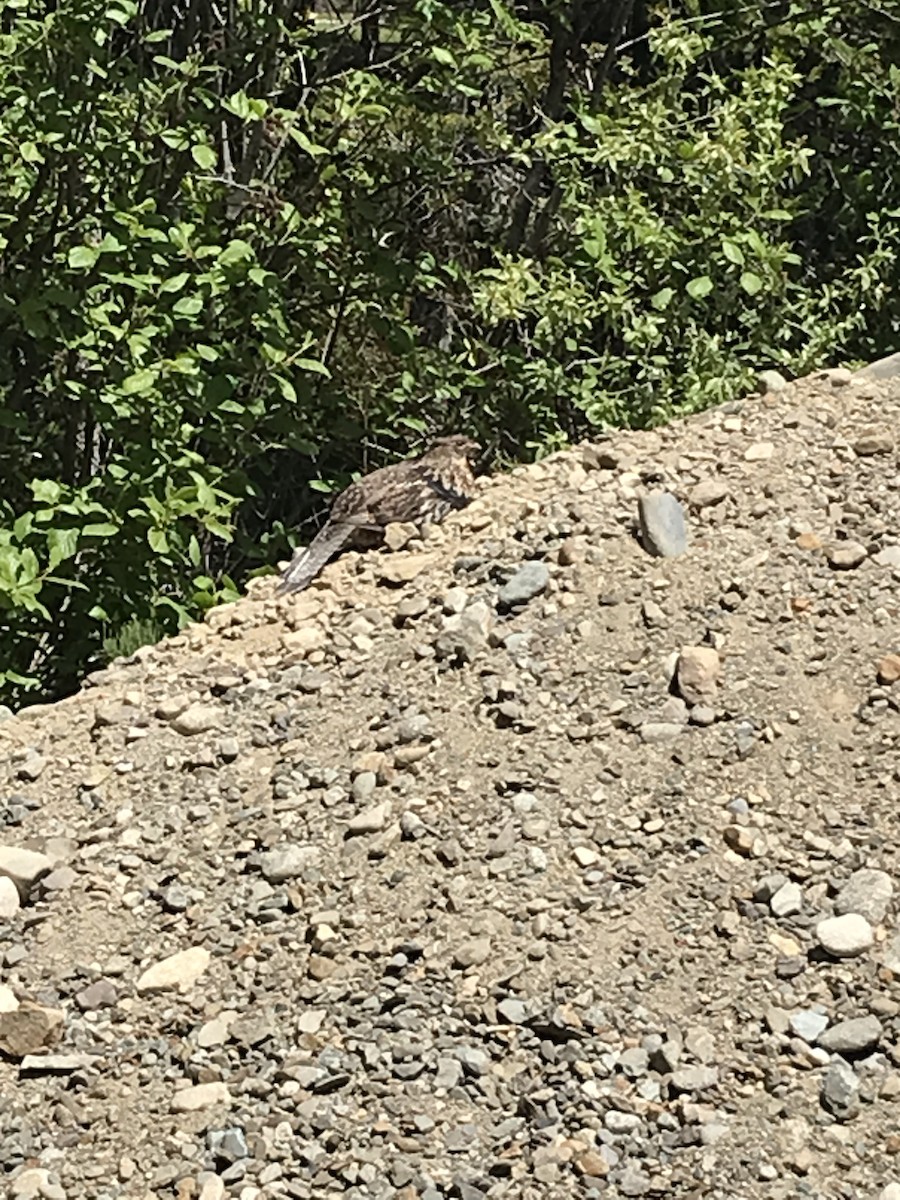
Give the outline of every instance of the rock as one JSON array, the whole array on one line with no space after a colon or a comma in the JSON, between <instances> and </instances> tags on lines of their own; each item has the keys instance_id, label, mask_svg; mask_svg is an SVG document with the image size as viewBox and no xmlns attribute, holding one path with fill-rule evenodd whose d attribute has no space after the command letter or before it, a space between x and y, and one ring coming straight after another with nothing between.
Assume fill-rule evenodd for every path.
<instances>
[{"instance_id":1,"label":"rock","mask_svg":"<svg viewBox=\"0 0 900 1200\"><path fill-rule=\"evenodd\" d=\"M769 902L771 910L775 916L782 918L798 914L802 911L803 895L801 888L795 883L789 881L784 884L774 893Z\"/></svg>"},{"instance_id":2,"label":"rock","mask_svg":"<svg viewBox=\"0 0 900 1200\"><path fill-rule=\"evenodd\" d=\"M820 1094L821 1102L824 1108L840 1120L848 1119L858 1111L859 1082L851 1066L841 1058L835 1057L829 1065L823 1077Z\"/></svg>"},{"instance_id":3,"label":"rock","mask_svg":"<svg viewBox=\"0 0 900 1200\"><path fill-rule=\"evenodd\" d=\"M228 1163L234 1163L241 1159L249 1157L250 1153L243 1130L238 1127L232 1127L221 1130L210 1130L207 1134L207 1144L215 1157Z\"/></svg>"},{"instance_id":4,"label":"rock","mask_svg":"<svg viewBox=\"0 0 900 1200\"><path fill-rule=\"evenodd\" d=\"M78 1071L82 1071L93 1066L99 1066L102 1061L86 1054L28 1054L23 1057L20 1064L20 1072L24 1074L67 1074Z\"/></svg>"},{"instance_id":5,"label":"rock","mask_svg":"<svg viewBox=\"0 0 900 1200\"><path fill-rule=\"evenodd\" d=\"M828 1026L828 1018L825 1014L812 1010L807 1010L792 1014L789 1022L791 1031L796 1035L811 1045L815 1043Z\"/></svg>"},{"instance_id":6,"label":"rock","mask_svg":"<svg viewBox=\"0 0 900 1200\"><path fill-rule=\"evenodd\" d=\"M118 993L115 985L111 980L103 978L95 981L74 995L76 1003L82 1011L95 1011L113 1006L117 1003Z\"/></svg>"},{"instance_id":7,"label":"rock","mask_svg":"<svg viewBox=\"0 0 900 1200\"><path fill-rule=\"evenodd\" d=\"M65 1014L63 1010L40 1005L30 1001L24 1001L11 1010L0 1013L0 1050L15 1058L22 1058L27 1055L37 1054L57 1043L61 1038L65 1022Z\"/></svg>"},{"instance_id":8,"label":"rock","mask_svg":"<svg viewBox=\"0 0 900 1200\"><path fill-rule=\"evenodd\" d=\"M18 769L17 774L19 778L30 782L34 782L38 780L44 771L47 765L47 761L45 757L36 754L28 758Z\"/></svg>"},{"instance_id":9,"label":"rock","mask_svg":"<svg viewBox=\"0 0 900 1200\"><path fill-rule=\"evenodd\" d=\"M751 463L768 461L774 455L774 443L767 441L761 441L752 444L747 448L743 456L745 461Z\"/></svg>"},{"instance_id":10,"label":"rock","mask_svg":"<svg viewBox=\"0 0 900 1200\"><path fill-rule=\"evenodd\" d=\"M758 390L762 394L770 393L777 394L786 390L788 386L788 382L785 378L779 371L772 369L767 369L757 372L756 377Z\"/></svg>"},{"instance_id":11,"label":"rock","mask_svg":"<svg viewBox=\"0 0 900 1200\"><path fill-rule=\"evenodd\" d=\"M173 1112L192 1112L220 1105L228 1105L231 1101L229 1089L225 1083L217 1082L198 1084L181 1089L175 1092L171 1101L171 1108Z\"/></svg>"},{"instance_id":12,"label":"rock","mask_svg":"<svg viewBox=\"0 0 900 1200\"><path fill-rule=\"evenodd\" d=\"M0 920L14 918L19 911L21 906L19 891L15 883L10 879L4 876L0 876Z\"/></svg>"},{"instance_id":13,"label":"rock","mask_svg":"<svg viewBox=\"0 0 900 1200\"><path fill-rule=\"evenodd\" d=\"M900 353L895 353L875 361L857 371L853 377L857 380L885 380L900 375Z\"/></svg>"},{"instance_id":14,"label":"rock","mask_svg":"<svg viewBox=\"0 0 900 1200\"><path fill-rule=\"evenodd\" d=\"M883 1028L877 1017L870 1015L837 1022L819 1036L817 1044L827 1051L843 1054L860 1054L874 1049L882 1038Z\"/></svg>"},{"instance_id":15,"label":"rock","mask_svg":"<svg viewBox=\"0 0 900 1200\"><path fill-rule=\"evenodd\" d=\"M879 661L877 669L877 679L879 683L885 686L890 686L900 681L900 654L888 654Z\"/></svg>"},{"instance_id":16,"label":"rock","mask_svg":"<svg viewBox=\"0 0 900 1200\"><path fill-rule=\"evenodd\" d=\"M286 843L259 854L255 861L262 875L269 883L276 884L302 876L306 872L317 867L321 860L322 852L318 846L306 845L294 843Z\"/></svg>"},{"instance_id":17,"label":"rock","mask_svg":"<svg viewBox=\"0 0 900 1200\"><path fill-rule=\"evenodd\" d=\"M819 373L817 378L825 380L830 383L832 387L837 388L845 387L853 381L854 375L847 367L836 367L827 369Z\"/></svg>"},{"instance_id":18,"label":"rock","mask_svg":"<svg viewBox=\"0 0 900 1200\"><path fill-rule=\"evenodd\" d=\"M392 813L392 804L390 800L386 800L357 814L348 821L347 830L347 836L376 833L386 828Z\"/></svg>"},{"instance_id":19,"label":"rock","mask_svg":"<svg viewBox=\"0 0 900 1200\"><path fill-rule=\"evenodd\" d=\"M196 703L190 705L170 721L171 727L177 732L185 736L194 736L216 728L220 722L220 711L217 707L206 704Z\"/></svg>"},{"instance_id":20,"label":"rock","mask_svg":"<svg viewBox=\"0 0 900 1200\"><path fill-rule=\"evenodd\" d=\"M683 509L675 496L667 492L655 492L639 498L639 527L642 545L647 552L658 557L677 557L688 550L687 527Z\"/></svg>"},{"instance_id":21,"label":"rock","mask_svg":"<svg viewBox=\"0 0 900 1200\"><path fill-rule=\"evenodd\" d=\"M378 566L376 570L376 577L379 582L395 586L403 585L415 579L436 562L436 556L431 553L414 554L408 553L403 555L387 556Z\"/></svg>"},{"instance_id":22,"label":"rock","mask_svg":"<svg viewBox=\"0 0 900 1200\"><path fill-rule=\"evenodd\" d=\"M9 1200L66 1200L66 1192L48 1169L31 1167L23 1170L9 1181Z\"/></svg>"},{"instance_id":23,"label":"rock","mask_svg":"<svg viewBox=\"0 0 900 1200\"><path fill-rule=\"evenodd\" d=\"M720 504L730 496L731 490L729 486L723 479L708 479L697 484L691 491L688 498L691 506L697 509L702 509Z\"/></svg>"},{"instance_id":24,"label":"rock","mask_svg":"<svg viewBox=\"0 0 900 1200\"><path fill-rule=\"evenodd\" d=\"M887 430L880 430L875 429L865 431L854 441L853 446L855 453L862 457L867 457L882 454L891 454L894 449L894 436Z\"/></svg>"},{"instance_id":25,"label":"rock","mask_svg":"<svg viewBox=\"0 0 900 1200\"><path fill-rule=\"evenodd\" d=\"M459 970L483 964L490 957L492 944L490 937L481 937L464 943L458 947L454 954L454 964Z\"/></svg>"},{"instance_id":26,"label":"rock","mask_svg":"<svg viewBox=\"0 0 900 1200\"><path fill-rule=\"evenodd\" d=\"M210 952L201 946L194 946L174 954L154 964L145 970L136 982L136 990L141 994L150 993L177 988L182 991L188 991L206 970L210 961Z\"/></svg>"},{"instance_id":27,"label":"rock","mask_svg":"<svg viewBox=\"0 0 900 1200\"><path fill-rule=\"evenodd\" d=\"M891 567L900 567L900 545L888 545L873 556L872 561L880 566Z\"/></svg>"},{"instance_id":28,"label":"rock","mask_svg":"<svg viewBox=\"0 0 900 1200\"><path fill-rule=\"evenodd\" d=\"M547 589L550 578L549 570L546 564L538 560L533 560L525 563L501 588L498 597L499 604L506 609L527 603Z\"/></svg>"},{"instance_id":29,"label":"rock","mask_svg":"<svg viewBox=\"0 0 900 1200\"><path fill-rule=\"evenodd\" d=\"M840 890L835 898L834 905L835 913L839 915L854 913L861 915L872 925L878 925L884 920L893 896L893 886L891 878L885 871L873 868L863 868L854 872Z\"/></svg>"},{"instance_id":30,"label":"rock","mask_svg":"<svg viewBox=\"0 0 900 1200\"><path fill-rule=\"evenodd\" d=\"M11 988L3 984L0 984L0 1014L11 1012L15 1010L19 1007L19 1002Z\"/></svg>"},{"instance_id":31,"label":"rock","mask_svg":"<svg viewBox=\"0 0 900 1200\"><path fill-rule=\"evenodd\" d=\"M718 1085L719 1077L718 1067L699 1066L697 1067L680 1067L673 1072L670 1079L671 1086L675 1092L681 1092L690 1093L707 1090Z\"/></svg>"},{"instance_id":32,"label":"rock","mask_svg":"<svg viewBox=\"0 0 900 1200\"><path fill-rule=\"evenodd\" d=\"M46 855L30 850L7 846L0 846L0 876L10 880L15 884L22 902L26 902L32 889L39 879L50 872L54 866L53 860Z\"/></svg>"},{"instance_id":33,"label":"rock","mask_svg":"<svg viewBox=\"0 0 900 1200\"><path fill-rule=\"evenodd\" d=\"M816 936L821 946L833 957L842 958L854 957L865 952L873 945L874 937L872 927L864 917L856 913L847 913L820 921L816 927Z\"/></svg>"},{"instance_id":34,"label":"rock","mask_svg":"<svg viewBox=\"0 0 900 1200\"><path fill-rule=\"evenodd\" d=\"M700 646L684 647L679 654L676 670L676 683L679 694L690 706L711 700L715 697L721 672L721 662L717 651L710 647Z\"/></svg>"},{"instance_id":35,"label":"rock","mask_svg":"<svg viewBox=\"0 0 900 1200\"><path fill-rule=\"evenodd\" d=\"M862 564L868 556L868 552L862 544L853 541L834 542L826 547L826 557L830 565L837 570L849 570L854 569Z\"/></svg>"}]
</instances>

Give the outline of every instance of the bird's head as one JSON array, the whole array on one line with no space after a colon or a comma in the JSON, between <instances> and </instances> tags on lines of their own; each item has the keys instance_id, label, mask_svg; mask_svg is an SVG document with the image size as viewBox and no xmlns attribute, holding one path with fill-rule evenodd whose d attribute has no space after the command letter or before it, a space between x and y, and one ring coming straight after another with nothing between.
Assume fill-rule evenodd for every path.
<instances>
[{"instance_id":1,"label":"bird's head","mask_svg":"<svg viewBox=\"0 0 900 1200\"><path fill-rule=\"evenodd\" d=\"M456 457L463 457L471 462L477 459L482 453L482 447L473 439L461 433L433 439L428 449L427 456Z\"/></svg>"}]
</instances>

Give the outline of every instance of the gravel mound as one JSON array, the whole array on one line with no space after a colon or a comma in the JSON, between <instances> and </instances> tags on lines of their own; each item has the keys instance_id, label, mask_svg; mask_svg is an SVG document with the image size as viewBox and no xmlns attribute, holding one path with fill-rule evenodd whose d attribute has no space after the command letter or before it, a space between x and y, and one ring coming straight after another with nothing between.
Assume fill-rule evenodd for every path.
<instances>
[{"instance_id":1,"label":"gravel mound","mask_svg":"<svg viewBox=\"0 0 900 1200\"><path fill-rule=\"evenodd\" d=\"M391 526L385 549L339 559L307 593L276 602L271 577L185 632L89 678L81 694L0 723L0 1168L10 1197L191 1200L345 1197L385 1200L575 1197L897 1198L900 1194L900 942L895 884L900 868L900 384L837 370L646 433L616 436L482 482L477 501L436 529Z\"/></svg>"}]
</instances>

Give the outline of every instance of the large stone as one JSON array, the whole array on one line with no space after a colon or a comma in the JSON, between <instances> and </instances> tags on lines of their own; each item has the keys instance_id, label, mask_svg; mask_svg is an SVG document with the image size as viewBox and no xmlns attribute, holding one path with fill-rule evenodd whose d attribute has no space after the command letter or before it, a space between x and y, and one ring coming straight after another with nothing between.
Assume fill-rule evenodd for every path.
<instances>
[{"instance_id":1,"label":"large stone","mask_svg":"<svg viewBox=\"0 0 900 1200\"><path fill-rule=\"evenodd\" d=\"M876 1047L882 1037L883 1029L881 1022L873 1014L839 1022L823 1032L818 1038L818 1045L830 1052L845 1054L858 1054L870 1051Z\"/></svg>"},{"instance_id":2,"label":"large stone","mask_svg":"<svg viewBox=\"0 0 900 1200\"><path fill-rule=\"evenodd\" d=\"M683 508L675 496L670 493L659 491L639 498L639 525L641 541L647 553L659 557L676 557L686 552L688 548L687 527Z\"/></svg>"},{"instance_id":3,"label":"large stone","mask_svg":"<svg viewBox=\"0 0 900 1200\"><path fill-rule=\"evenodd\" d=\"M5 877L14 883L23 902L27 900L30 893L36 882L53 869L54 861L46 855L31 850L8 846L0 846L0 877Z\"/></svg>"},{"instance_id":4,"label":"large stone","mask_svg":"<svg viewBox=\"0 0 900 1200\"><path fill-rule=\"evenodd\" d=\"M878 925L884 920L893 896L893 884L890 876L884 871L874 868L861 868L853 873L837 894L834 904L835 912L840 915L854 913L861 915L872 925Z\"/></svg>"},{"instance_id":5,"label":"large stone","mask_svg":"<svg viewBox=\"0 0 900 1200\"><path fill-rule=\"evenodd\" d=\"M308 870L317 866L321 859L321 849L315 846L292 843L288 843L260 853L256 861L263 876L269 883L276 884L301 876Z\"/></svg>"},{"instance_id":6,"label":"large stone","mask_svg":"<svg viewBox=\"0 0 900 1200\"><path fill-rule=\"evenodd\" d=\"M194 736L216 728L219 724L221 716L220 710L215 706L206 704L196 703L191 705L178 715L171 722L171 727L184 736Z\"/></svg>"},{"instance_id":7,"label":"large stone","mask_svg":"<svg viewBox=\"0 0 900 1200\"><path fill-rule=\"evenodd\" d=\"M177 988L183 991L189 990L208 967L211 958L209 951L199 945L176 953L154 964L145 970L136 982L136 988L139 993L150 993Z\"/></svg>"},{"instance_id":8,"label":"large stone","mask_svg":"<svg viewBox=\"0 0 900 1200\"><path fill-rule=\"evenodd\" d=\"M712 700L716 695L721 669L720 655L712 647L700 646L684 647L679 656L676 669L676 680L678 692L688 704L693 705Z\"/></svg>"},{"instance_id":9,"label":"large stone","mask_svg":"<svg viewBox=\"0 0 900 1200\"><path fill-rule=\"evenodd\" d=\"M12 1010L0 1013L0 1050L18 1059L30 1054L37 1054L56 1044L61 1037L65 1021L65 1013L61 1010L25 1001Z\"/></svg>"},{"instance_id":10,"label":"large stone","mask_svg":"<svg viewBox=\"0 0 900 1200\"><path fill-rule=\"evenodd\" d=\"M831 955L838 958L854 957L863 953L873 945L874 937L872 927L866 919L857 913L847 913L822 920L816 927L816 936L821 946Z\"/></svg>"},{"instance_id":11,"label":"large stone","mask_svg":"<svg viewBox=\"0 0 900 1200\"><path fill-rule=\"evenodd\" d=\"M193 1112L219 1105L230 1105L231 1097L226 1083L218 1081L194 1085L175 1092L172 1098L171 1107L173 1112Z\"/></svg>"},{"instance_id":12,"label":"large stone","mask_svg":"<svg viewBox=\"0 0 900 1200\"><path fill-rule=\"evenodd\" d=\"M550 574L547 565L538 559L525 563L500 590L498 599L501 606L509 608L525 604L545 590L549 584Z\"/></svg>"}]
</instances>

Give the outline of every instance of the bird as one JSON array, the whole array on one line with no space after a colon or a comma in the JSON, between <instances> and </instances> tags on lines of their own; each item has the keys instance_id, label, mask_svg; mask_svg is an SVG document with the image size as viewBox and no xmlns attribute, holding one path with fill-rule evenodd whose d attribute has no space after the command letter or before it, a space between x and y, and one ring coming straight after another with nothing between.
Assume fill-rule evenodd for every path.
<instances>
[{"instance_id":1,"label":"bird","mask_svg":"<svg viewBox=\"0 0 900 1200\"><path fill-rule=\"evenodd\" d=\"M475 484L472 463L481 453L480 444L465 435L455 434L434 439L422 456L381 467L352 483L334 499L327 522L307 547L298 548L282 574L275 596L281 596L302 591L315 579L330 559L348 546L365 544L366 536L379 533L389 524L398 522L439 523L452 512L466 507L474 496Z\"/></svg>"}]
</instances>

